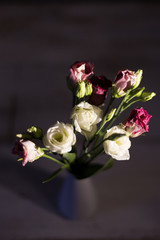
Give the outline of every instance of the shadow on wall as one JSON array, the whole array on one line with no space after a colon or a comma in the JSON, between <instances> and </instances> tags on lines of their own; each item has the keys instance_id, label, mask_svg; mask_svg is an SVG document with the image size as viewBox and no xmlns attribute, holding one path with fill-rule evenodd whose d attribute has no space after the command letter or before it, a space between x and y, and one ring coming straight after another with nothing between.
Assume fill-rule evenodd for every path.
<instances>
[{"instance_id":1,"label":"shadow on wall","mask_svg":"<svg viewBox=\"0 0 160 240\"><path fill-rule=\"evenodd\" d=\"M50 213L53 212L58 214L57 205L58 196L60 187L63 181L63 177L62 176L58 176L55 180L45 184L41 182L45 180L45 177L48 178L49 174L47 171L39 169L36 165L29 165L26 167L22 169L22 168L21 164L17 164L17 161L13 161L13 156L9 158L8 156L8 159L5 155L1 155L0 160L0 179L1 185L3 185L11 191L13 192L22 198L26 199L30 201L31 201L37 205L37 204L49 211Z\"/></svg>"}]
</instances>

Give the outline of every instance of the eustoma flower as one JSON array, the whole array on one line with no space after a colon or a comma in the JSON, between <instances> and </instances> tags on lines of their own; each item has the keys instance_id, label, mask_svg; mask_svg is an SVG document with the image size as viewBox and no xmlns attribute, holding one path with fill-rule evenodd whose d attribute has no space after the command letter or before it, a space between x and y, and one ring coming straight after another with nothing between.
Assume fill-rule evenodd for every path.
<instances>
[{"instance_id":1,"label":"eustoma flower","mask_svg":"<svg viewBox=\"0 0 160 240\"><path fill-rule=\"evenodd\" d=\"M93 75L93 71L94 65L89 62L77 62L73 64L70 68L70 78L76 83L80 82L78 81L83 81L87 79L92 73Z\"/></svg>"},{"instance_id":2,"label":"eustoma flower","mask_svg":"<svg viewBox=\"0 0 160 240\"><path fill-rule=\"evenodd\" d=\"M25 141L24 140L20 140L20 141L16 143L14 148L13 149L13 153L19 155L21 159L22 158L23 162L22 160L22 164L24 167L27 163L28 162L32 162L39 158L44 154L43 150L39 147L36 146L33 142L29 140Z\"/></svg>"},{"instance_id":3,"label":"eustoma flower","mask_svg":"<svg viewBox=\"0 0 160 240\"><path fill-rule=\"evenodd\" d=\"M135 108L126 120L114 126L114 122L117 121L121 114L132 105L140 101L146 102L152 99L156 94L153 92L145 92L145 86L139 87L142 77L143 71L140 69L135 72L127 69L119 71L113 82L112 82L102 75L96 76L93 71L94 67L92 63L87 61L78 61L71 65L69 69L70 72L66 79L67 86L72 94L72 112L69 114L73 124L66 124L62 122L57 122L47 130L44 136L42 129L32 125L25 133L15 135L21 139L14 147L13 152L19 155L22 162L23 166L28 162L32 162L40 157L47 158L58 164L59 168L54 171L45 182L52 180L65 169L78 179L82 179L90 177L97 173L108 169L112 167L113 159L120 160L130 160L130 150L131 144L130 137L138 137L149 129L148 123L151 117L143 108ZM103 163L91 163L96 157L105 153L111 157ZM79 140L82 140L82 146L76 146L76 135L82 135ZM34 142L42 144L43 148L38 147ZM109 96L109 101L106 101L107 96ZM54 154L54 157L49 155Z\"/></svg>"},{"instance_id":4,"label":"eustoma flower","mask_svg":"<svg viewBox=\"0 0 160 240\"><path fill-rule=\"evenodd\" d=\"M89 80L89 81L92 85L93 91L89 99L89 102L94 105L99 106L103 104L107 96L107 93L109 89L112 85L112 82L109 80L104 76L100 76L98 77L94 75L95 76L92 76Z\"/></svg>"},{"instance_id":5,"label":"eustoma flower","mask_svg":"<svg viewBox=\"0 0 160 240\"><path fill-rule=\"evenodd\" d=\"M128 133L129 133L131 137L137 137L141 135L142 133L147 132L149 128L147 124L152 116L147 113L147 111L142 108L134 108L129 117L123 124L123 126Z\"/></svg>"},{"instance_id":6,"label":"eustoma flower","mask_svg":"<svg viewBox=\"0 0 160 240\"><path fill-rule=\"evenodd\" d=\"M119 71L114 81L112 92L112 95L117 98L124 96L128 90L132 87L136 88L140 83L142 76L142 70L138 70L136 73L132 71L128 70L123 70L125 71Z\"/></svg>"},{"instance_id":7,"label":"eustoma flower","mask_svg":"<svg viewBox=\"0 0 160 240\"><path fill-rule=\"evenodd\" d=\"M58 122L56 124L49 128L46 134L43 139L43 142L46 148L47 148L53 152L60 153L58 154L63 154L71 151L72 147L76 142L76 137L73 130L73 126L70 124L66 124Z\"/></svg>"},{"instance_id":8,"label":"eustoma flower","mask_svg":"<svg viewBox=\"0 0 160 240\"><path fill-rule=\"evenodd\" d=\"M85 139L90 139L95 133L97 131L97 127L96 124L100 122L102 119L102 114L103 114L102 110L98 107L90 104L84 101L74 107L74 108L71 115L71 119L73 119L73 121L76 131L79 132L87 138Z\"/></svg>"},{"instance_id":9,"label":"eustoma flower","mask_svg":"<svg viewBox=\"0 0 160 240\"><path fill-rule=\"evenodd\" d=\"M131 143L128 136L127 135L126 131L121 127L119 126L115 126L108 130L104 137L104 139L106 139L103 144L105 153L113 158L117 160L127 160L130 158L129 149L131 145ZM111 137L114 136L113 138Z\"/></svg>"}]
</instances>

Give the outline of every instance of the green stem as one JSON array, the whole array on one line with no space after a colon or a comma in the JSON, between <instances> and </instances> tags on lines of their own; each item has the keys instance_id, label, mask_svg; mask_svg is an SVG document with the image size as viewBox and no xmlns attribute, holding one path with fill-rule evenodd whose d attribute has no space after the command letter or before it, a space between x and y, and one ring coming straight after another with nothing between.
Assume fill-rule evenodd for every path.
<instances>
[{"instance_id":1,"label":"green stem","mask_svg":"<svg viewBox=\"0 0 160 240\"><path fill-rule=\"evenodd\" d=\"M125 110L133 104L141 100L139 99L135 99L135 100L126 105L123 109L123 112Z\"/></svg>"},{"instance_id":2,"label":"green stem","mask_svg":"<svg viewBox=\"0 0 160 240\"><path fill-rule=\"evenodd\" d=\"M107 114L115 98L114 98L111 96L108 106L106 110L103 118L100 124L99 128L92 138L90 140L86 146L85 148L84 146L85 150L86 150L93 141L94 140L96 136L100 134L102 129L106 123L106 120Z\"/></svg>"},{"instance_id":3,"label":"green stem","mask_svg":"<svg viewBox=\"0 0 160 240\"><path fill-rule=\"evenodd\" d=\"M99 141L98 145L97 145L88 153L92 155L92 151L93 152L99 147L103 144L103 142L109 139L110 139L110 135L109 137L105 138L100 142Z\"/></svg>"},{"instance_id":4,"label":"green stem","mask_svg":"<svg viewBox=\"0 0 160 240\"><path fill-rule=\"evenodd\" d=\"M65 164L58 160L48 155L44 154L43 153L43 157L47 158L63 166L65 165Z\"/></svg>"},{"instance_id":5,"label":"green stem","mask_svg":"<svg viewBox=\"0 0 160 240\"><path fill-rule=\"evenodd\" d=\"M89 158L88 163L92 161L94 159L99 155L104 152L104 148L103 147L98 150L97 148L97 151L94 153L92 154L91 152L90 160Z\"/></svg>"},{"instance_id":6,"label":"green stem","mask_svg":"<svg viewBox=\"0 0 160 240\"><path fill-rule=\"evenodd\" d=\"M107 126L104 133L107 132L105 131L109 129L109 128L117 118L120 114L120 112L121 114L124 110L123 106L126 101L131 90L128 91L128 92L122 100L115 113L114 116L110 122Z\"/></svg>"},{"instance_id":7,"label":"green stem","mask_svg":"<svg viewBox=\"0 0 160 240\"><path fill-rule=\"evenodd\" d=\"M95 135L98 135L101 131L106 123L107 114L112 104L115 99L114 97L113 99L112 95L110 101L106 110L103 118L101 122L98 130Z\"/></svg>"}]
</instances>

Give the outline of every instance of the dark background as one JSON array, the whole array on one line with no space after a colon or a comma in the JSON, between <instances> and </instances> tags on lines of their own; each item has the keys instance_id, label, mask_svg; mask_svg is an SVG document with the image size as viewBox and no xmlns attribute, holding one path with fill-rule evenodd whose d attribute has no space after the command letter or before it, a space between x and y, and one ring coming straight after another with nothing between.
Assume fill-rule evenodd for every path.
<instances>
[{"instance_id":1,"label":"dark background","mask_svg":"<svg viewBox=\"0 0 160 240\"><path fill-rule=\"evenodd\" d=\"M0 6L0 141L1 157L0 178L1 194L0 235L4 239L38 239L42 236L47 239L64 238L88 238L107 239L107 237L122 237L129 239L139 237L153 238L160 237L160 216L158 212L160 208L159 177L160 132L159 127L159 90L160 86L159 77L160 35L160 5L154 1L99 1L22 1L13 2L5 0ZM158 94L152 101L135 105L139 107L142 106L153 116L150 121L150 131L145 136L133 140L132 145L130 162L115 163L115 167L111 172L94 177L95 185L99 188L100 207L99 212L92 221L76 222L66 222L52 210L48 211L49 203L46 197L52 195L51 188L57 189L58 183L41 187L41 183L50 171L52 165L41 160L33 165L27 166L24 171L11 153L11 149L15 140L15 134L24 131L33 124L40 126L46 131L48 127L57 121L69 122L71 107L71 95L66 86L65 78L69 73L69 66L78 60L87 60L93 62L95 67L94 71L96 75L106 75L109 79L113 80L120 69L129 69L135 71L142 68L144 72L141 86L146 86L146 91L153 91ZM108 191L101 185L105 181ZM53 228L55 221L59 227ZM112 196L108 197L108 192L112 192ZM122 120L125 116L129 113L122 115ZM104 223L108 223L108 229ZM65 228L63 233L60 229Z\"/></svg>"}]
</instances>

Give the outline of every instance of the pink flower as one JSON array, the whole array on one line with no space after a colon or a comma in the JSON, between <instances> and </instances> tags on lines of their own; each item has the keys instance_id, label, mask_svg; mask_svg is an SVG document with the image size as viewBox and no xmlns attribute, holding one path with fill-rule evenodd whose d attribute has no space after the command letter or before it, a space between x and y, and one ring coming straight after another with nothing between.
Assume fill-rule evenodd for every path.
<instances>
[{"instance_id":1,"label":"pink flower","mask_svg":"<svg viewBox=\"0 0 160 240\"><path fill-rule=\"evenodd\" d=\"M129 117L123 124L123 125L125 128L125 130L129 133L131 137L137 137L141 135L142 133L147 132L149 128L147 124L152 116L147 113L143 108L135 108L131 113Z\"/></svg>"},{"instance_id":2,"label":"pink flower","mask_svg":"<svg viewBox=\"0 0 160 240\"><path fill-rule=\"evenodd\" d=\"M90 97L89 102L90 103L94 105L98 106L103 104L107 96L107 93L109 89L112 85L112 82L109 80L104 76L100 76L98 77L94 75L89 81L92 85L93 91Z\"/></svg>"},{"instance_id":3,"label":"pink flower","mask_svg":"<svg viewBox=\"0 0 160 240\"><path fill-rule=\"evenodd\" d=\"M24 167L27 163L28 162L32 162L42 156L44 153L41 149L41 148L36 146L33 142L29 140L25 141L24 140L20 140L20 141L16 143L14 148L13 149L13 153L19 155L20 159L21 157L23 161L22 160L22 164Z\"/></svg>"},{"instance_id":4,"label":"pink flower","mask_svg":"<svg viewBox=\"0 0 160 240\"><path fill-rule=\"evenodd\" d=\"M119 71L114 81L114 90L119 97L125 95L126 92L136 83L137 79L137 75L133 72L129 70L125 70L123 71Z\"/></svg>"},{"instance_id":5,"label":"pink flower","mask_svg":"<svg viewBox=\"0 0 160 240\"><path fill-rule=\"evenodd\" d=\"M76 84L77 82L86 80L92 73L93 75L93 70L94 66L89 62L75 62L70 68L70 78L73 79L73 80Z\"/></svg>"}]
</instances>

